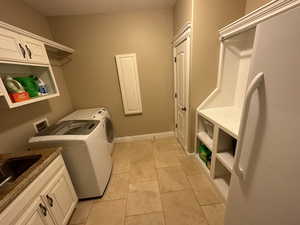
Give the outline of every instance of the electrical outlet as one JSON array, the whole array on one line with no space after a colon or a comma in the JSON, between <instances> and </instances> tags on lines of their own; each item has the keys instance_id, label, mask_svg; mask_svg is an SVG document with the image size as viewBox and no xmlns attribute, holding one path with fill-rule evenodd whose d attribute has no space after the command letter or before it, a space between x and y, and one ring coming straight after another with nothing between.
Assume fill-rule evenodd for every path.
<instances>
[{"instance_id":1,"label":"electrical outlet","mask_svg":"<svg viewBox=\"0 0 300 225\"><path fill-rule=\"evenodd\" d=\"M42 132L44 130L48 127L49 127L49 123L47 119L48 118L43 118L45 119L42 119L33 123L34 128L36 133Z\"/></svg>"}]
</instances>

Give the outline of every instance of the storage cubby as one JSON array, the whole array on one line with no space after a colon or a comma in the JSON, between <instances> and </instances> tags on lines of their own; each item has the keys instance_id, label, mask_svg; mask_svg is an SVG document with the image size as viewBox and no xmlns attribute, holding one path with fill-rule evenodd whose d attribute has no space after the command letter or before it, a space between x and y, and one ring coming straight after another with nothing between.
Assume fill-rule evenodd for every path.
<instances>
[{"instance_id":1,"label":"storage cubby","mask_svg":"<svg viewBox=\"0 0 300 225\"><path fill-rule=\"evenodd\" d=\"M41 66L33 65L18 64L6 63L0 63L0 88L10 108L14 108L20 106L44 100L55 97L59 95L59 93L55 79L50 65ZM12 77L12 78L27 77L32 75L36 77L41 79L45 84L47 88L47 94L42 95L34 97L24 101L18 102L13 102L9 95L4 83L5 77L8 75Z\"/></svg>"},{"instance_id":2,"label":"storage cubby","mask_svg":"<svg viewBox=\"0 0 300 225\"><path fill-rule=\"evenodd\" d=\"M230 183L231 175L231 174L223 165L218 159L216 159L215 166L214 181L217 187L221 193L224 198L226 199L228 195L228 191Z\"/></svg>"},{"instance_id":3,"label":"storage cubby","mask_svg":"<svg viewBox=\"0 0 300 225\"><path fill-rule=\"evenodd\" d=\"M213 146L214 126L214 124L208 120L203 117L200 116L198 120L198 129L197 136L200 141L204 143L212 152Z\"/></svg>"},{"instance_id":4,"label":"storage cubby","mask_svg":"<svg viewBox=\"0 0 300 225\"><path fill-rule=\"evenodd\" d=\"M197 144L196 142L197 148L197 157L205 170L209 175L210 173L211 167L212 161L210 160L212 160L211 156L212 158L212 150L207 147L209 146L206 146L206 144L199 139L197 139ZM201 146L205 146L210 155L209 163L206 163L202 158L201 160L200 151Z\"/></svg>"},{"instance_id":5,"label":"storage cubby","mask_svg":"<svg viewBox=\"0 0 300 225\"><path fill-rule=\"evenodd\" d=\"M223 166L231 172L232 172L233 168L233 167L235 152L237 141L236 139L225 132L221 129L219 129L218 135L218 139L216 156L219 161L223 164Z\"/></svg>"}]
</instances>

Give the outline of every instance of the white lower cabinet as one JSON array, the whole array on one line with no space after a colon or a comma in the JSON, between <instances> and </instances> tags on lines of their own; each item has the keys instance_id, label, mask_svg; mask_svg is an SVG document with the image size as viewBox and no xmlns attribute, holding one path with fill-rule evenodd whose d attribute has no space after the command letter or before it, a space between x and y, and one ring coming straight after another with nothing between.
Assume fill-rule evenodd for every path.
<instances>
[{"instance_id":1,"label":"white lower cabinet","mask_svg":"<svg viewBox=\"0 0 300 225\"><path fill-rule=\"evenodd\" d=\"M63 160L61 155L60 155L12 202L5 210L0 213L0 224L11 225L66 225L68 222L77 203L78 199Z\"/></svg>"},{"instance_id":2,"label":"white lower cabinet","mask_svg":"<svg viewBox=\"0 0 300 225\"><path fill-rule=\"evenodd\" d=\"M73 211L73 205L77 202L77 198L73 187L71 183L70 184L70 179L68 174L65 168L60 170L60 171L46 189L44 193L42 193L42 197L45 202L47 202L47 206L52 215L54 220L55 220L56 224L66 224L69 218Z\"/></svg>"},{"instance_id":3,"label":"white lower cabinet","mask_svg":"<svg viewBox=\"0 0 300 225\"><path fill-rule=\"evenodd\" d=\"M48 211L45 205L40 197L39 196L23 214L19 220L17 221L16 225L55 225L55 224Z\"/></svg>"}]
</instances>

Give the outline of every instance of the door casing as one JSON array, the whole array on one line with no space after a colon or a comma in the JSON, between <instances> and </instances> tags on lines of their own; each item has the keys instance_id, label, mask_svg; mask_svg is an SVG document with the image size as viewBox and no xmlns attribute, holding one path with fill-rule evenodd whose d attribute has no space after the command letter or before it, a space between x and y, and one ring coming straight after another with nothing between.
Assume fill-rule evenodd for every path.
<instances>
[{"instance_id":1,"label":"door casing","mask_svg":"<svg viewBox=\"0 0 300 225\"><path fill-rule=\"evenodd\" d=\"M191 63L191 34L192 30L190 24L187 24L184 28L180 35L177 35L173 43L173 53L174 61L173 59L174 75L174 100L175 106L174 104L175 116L175 125L177 124L178 124L177 119L178 115L177 114L177 102L176 93L178 93L177 88L177 83L176 62L176 48L181 44L185 42L186 50L186 57L187 57L186 61L188 62L186 72L187 72L185 82L185 96L186 108L185 131L185 140L182 146L186 152L187 154L188 152L189 140L189 118L190 113L189 102L190 100L189 95L190 97L189 83ZM177 130L176 125L175 127L175 136L178 137L177 132Z\"/></svg>"}]
</instances>

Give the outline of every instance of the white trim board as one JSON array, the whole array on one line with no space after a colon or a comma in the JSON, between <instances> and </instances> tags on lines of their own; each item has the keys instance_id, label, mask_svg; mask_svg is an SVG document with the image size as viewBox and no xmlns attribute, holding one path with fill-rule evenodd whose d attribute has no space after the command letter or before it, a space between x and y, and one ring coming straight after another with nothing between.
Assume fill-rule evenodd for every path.
<instances>
[{"instance_id":1,"label":"white trim board","mask_svg":"<svg viewBox=\"0 0 300 225\"><path fill-rule=\"evenodd\" d=\"M141 135L131 136L119 137L115 138L115 143L129 142L133 141L144 140L152 140L164 138L171 137L175 137L175 135L174 131L167 131L169 132L153 133Z\"/></svg>"},{"instance_id":2,"label":"white trim board","mask_svg":"<svg viewBox=\"0 0 300 225\"><path fill-rule=\"evenodd\" d=\"M296 7L300 5L300 1L298 0L273 0L241 18L230 24L224 27L219 30L220 36L220 40L226 39L230 37L246 30L250 29L254 27L258 24L270 18L288 10L292 8Z\"/></svg>"},{"instance_id":3,"label":"white trim board","mask_svg":"<svg viewBox=\"0 0 300 225\"><path fill-rule=\"evenodd\" d=\"M181 35L182 36L187 30L191 30L192 28L192 24L191 22L187 22L186 24L182 26L180 30L174 35L173 40L173 44L177 41L178 37L179 39Z\"/></svg>"}]
</instances>

